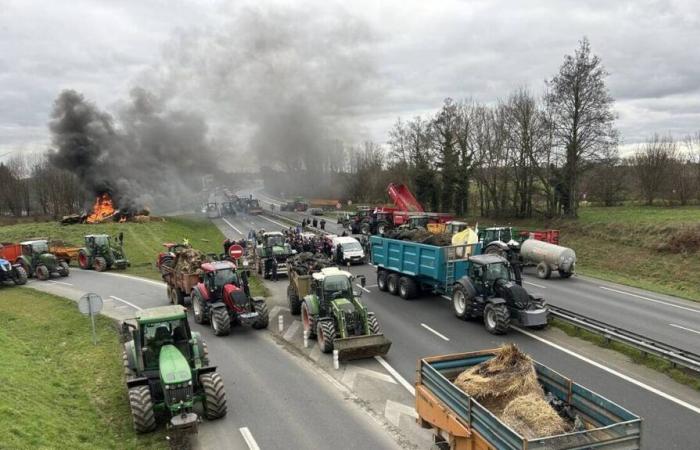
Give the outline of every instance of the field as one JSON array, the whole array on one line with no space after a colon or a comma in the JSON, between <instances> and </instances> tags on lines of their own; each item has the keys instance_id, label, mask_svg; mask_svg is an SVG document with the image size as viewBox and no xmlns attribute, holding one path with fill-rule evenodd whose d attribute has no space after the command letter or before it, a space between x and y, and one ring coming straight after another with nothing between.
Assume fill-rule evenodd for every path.
<instances>
[{"instance_id":1,"label":"field","mask_svg":"<svg viewBox=\"0 0 700 450\"><path fill-rule=\"evenodd\" d=\"M184 238L189 240L193 247L203 251L219 253L223 251L222 244L225 238L221 232L209 220L192 216L185 217L169 217L162 221L155 221L148 223L108 223L92 225L82 224L62 226L56 222L39 222L0 226L0 242L15 242L32 238L46 238L62 240L76 246L82 246L85 234L107 234L114 236L120 232L124 232L124 245L126 254L132 265L124 272L155 279L160 279L160 275L155 266L156 255L165 248L161 245L165 242L182 242Z\"/></svg>"},{"instance_id":2,"label":"field","mask_svg":"<svg viewBox=\"0 0 700 450\"><path fill-rule=\"evenodd\" d=\"M0 366L3 394L0 400L0 448L55 448L59 443L61 448L119 448L165 448L164 434L159 432L138 436L133 432L121 365L121 348L113 322L103 317L97 317L98 346L92 344L89 320L78 312L74 302L26 288L0 287L0 348L2 348L3 362Z\"/></svg>"}]
</instances>

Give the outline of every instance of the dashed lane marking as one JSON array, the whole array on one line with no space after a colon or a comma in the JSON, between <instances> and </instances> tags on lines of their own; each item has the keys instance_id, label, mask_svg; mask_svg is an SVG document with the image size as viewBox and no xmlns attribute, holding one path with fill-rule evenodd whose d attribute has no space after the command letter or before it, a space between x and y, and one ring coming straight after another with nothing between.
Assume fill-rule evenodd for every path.
<instances>
[{"instance_id":1,"label":"dashed lane marking","mask_svg":"<svg viewBox=\"0 0 700 450\"><path fill-rule=\"evenodd\" d=\"M136 309L137 310L142 310L142 308L129 302L122 299L118 297L114 296L110 296L110 298L121 302Z\"/></svg>"},{"instance_id":2,"label":"dashed lane marking","mask_svg":"<svg viewBox=\"0 0 700 450\"><path fill-rule=\"evenodd\" d=\"M599 286L599 288L610 291L633 297L640 299L673 307L689 311L695 313L700 314L700 310L679 305L667 302L646 297L628 292L610 288L603 286Z\"/></svg>"},{"instance_id":3,"label":"dashed lane marking","mask_svg":"<svg viewBox=\"0 0 700 450\"><path fill-rule=\"evenodd\" d=\"M260 450L260 448L257 443L249 429L246 427L240 427L239 430L245 441L248 446L249 450Z\"/></svg>"},{"instance_id":4,"label":"dashed lane marking","mask_svg":"<svg viewBox=\"0 0 700 450\"><path fill-rule=\"evenodd\" d=\"M424 323L419 324L424 328L431 332L442 339L446 341L450 341L450 339L445 336L432 328Z\"/></svg>"},{"instance_id":5,"label":"dashed lane marking","mask_svg":"<svg viewBox=\"0 0 700 450\"><path fill-rule=\"evenodd\" d=\"M669 326L684 330L698 334L700 334L700 331L699 331L689 328L679 325L671 323Z\"/></svg>"},{"instance_id":6,"label":"dashed lane marking","mask_svg":"<svg viewBox=\"0 0 700 450\"><path fill-rule=\"evenodd\" d=\"M222 220L239 234L243 236L243 233L236 227L226 219L224 218L222 218Z\"/></svg>"},{"instance_id":7,"label":"dashed lane marking","mask_svg":"<svg viewBox=\"0 0 700 450\"><path fill-rule=\"evenodd\" d=\"M537 287L537 288L546 289L547 287L542 285L526 281L523 281L523 283Z\"/></svg>"},{"instance_id":8,"label":"dashed lane marking","mask_svg":"<svg viewBox=\"0 0 700 450\"><path fill-rule=\"evenodd\" d=\"M59 284L69 286L73 286L73 284L65 282L57 281L53 280L49 280L49 282L55 284Z\"/></svg>"}]
</instances>

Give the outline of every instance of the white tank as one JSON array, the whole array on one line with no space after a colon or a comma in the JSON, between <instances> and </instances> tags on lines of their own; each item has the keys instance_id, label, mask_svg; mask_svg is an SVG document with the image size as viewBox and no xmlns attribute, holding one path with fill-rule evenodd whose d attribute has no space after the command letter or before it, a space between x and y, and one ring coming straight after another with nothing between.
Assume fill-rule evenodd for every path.
<instances>
[{"instance_id":1,"label":"white tank","mask_svg":"<svg viewBox=\"0 0 700 450\"><path fill-rule=\"evenodd\" d=\"M572 273L576 262L576 254L572 249L565 247L533 239L527 239L521 244L520 255L526 264L538 264L542 262L546 264L553 270L558 270L567 273Z\"/></svg>"}]
</instances>

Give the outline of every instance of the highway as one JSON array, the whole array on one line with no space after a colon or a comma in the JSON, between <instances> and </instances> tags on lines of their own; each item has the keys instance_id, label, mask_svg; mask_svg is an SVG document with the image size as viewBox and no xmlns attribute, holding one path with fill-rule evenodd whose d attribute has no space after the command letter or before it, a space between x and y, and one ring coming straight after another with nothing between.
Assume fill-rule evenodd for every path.
<instances>
[{"instance_id":1,"label":"highway","mask_svg":"<svg viewBox=\"0 0 700 450\"><path fill-rule=\"evenodd\" d=\"M560 348L541 337L543 333L513 330L505 337L493 336L485 331L481 322L464 322L454 316L450 302L440 297L429 297L406 301L376 289L376 272L369 264L352 268L353 273L366 275L368 281L363 300L370 310L375 311L383 326L385 334L393 341L392 349L385 359L404 379L412 382L415 375L416 360L423 356L496 347L504 342L514 342L536 359L644 417L644 449L682 449L697 448L700 432L697 428L700 418L700 404L697 397L680 399L654 389L637 380L633 373L611 373L604 360L591 361L570 350ZM529 283L538 283L540 289L552 303L559 304L560 298L574 295L578 288L593 285L590 281L581 279L567 280L574 289L563 287L565 280L551 280L544 283L527 278ZM234 227L245 233L251 228L280 229L287 225L269 217L240 215L232 218L226 218L229 227ZM603 321L612 322L618 318L616 314L605 314ZM606 301L622 303L614 296ZM607 293L602 291L603 303Z\"/></svg>"},{"instance_id":2,"label":"highway","mask_svg":"<svg viewBox=\"0 0 700 450\"><path fill-rule=\"evenodd\" d=\"M206 449L316 449L327 448L329 441L342 442L342 449L396 449L401 448L379 423L354 402L349 395L307 362L291 353L275 341L267 330L255 330L245 327L235 327L229 337L216 337L208 326L197 325L190 317L191 328L202 333L208 345L212 364L217 365L226 386L229 413L221 420L203 422L196 440L196 447ZM77 300L84 292L95 292L105 300L105 310L120 318L132 317L138 308L146 308L168 304L164 283L111 273L99 273L75 269L71 271L71 277L52 282L31 281L28 286Z\"/></svg>"}]
</instances>

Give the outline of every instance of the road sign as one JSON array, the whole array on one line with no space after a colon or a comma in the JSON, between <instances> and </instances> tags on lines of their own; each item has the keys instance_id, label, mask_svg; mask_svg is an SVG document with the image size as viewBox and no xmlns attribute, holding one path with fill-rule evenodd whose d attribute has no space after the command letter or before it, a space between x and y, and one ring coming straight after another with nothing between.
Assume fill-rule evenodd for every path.
<instances>
[{"instance_id":1,"label":"road sign","mask_svg":"<svg viewBox=\"0 0 700 450\"><path fill-rule=\"evenodd\" d=\"M229 247L229 255L232 259L236 260L242 257L244 252L244 248L239 245L236 244Z\"/></svg>"},{"instance_id":2,"label":"road sign","mask_svg":"<svg viewBox=\"0 0 700 450\"><path fill-rule=\"evenodd\" d=\"M102 309L103 305L103 301L101 297L97 294L93 293L88 293L81 297L78 303L79 310L82 314L90 316L92 326L93 342L96 346L97 342L96 335L94 318Z\"/></svg>"}]
</instances>

